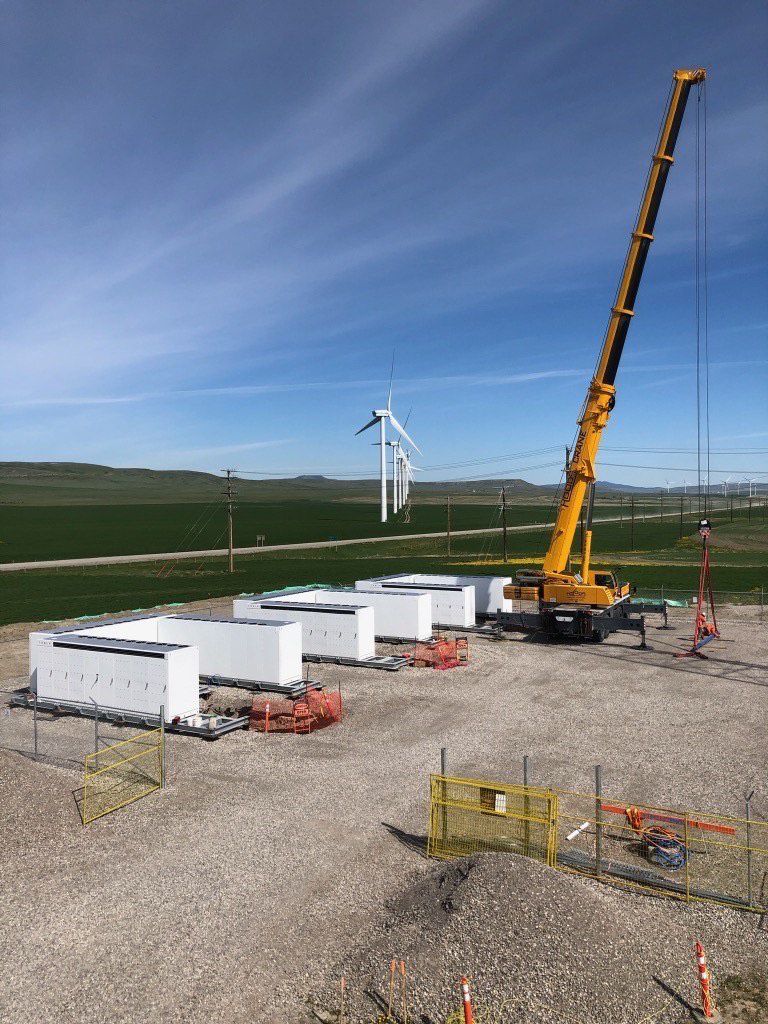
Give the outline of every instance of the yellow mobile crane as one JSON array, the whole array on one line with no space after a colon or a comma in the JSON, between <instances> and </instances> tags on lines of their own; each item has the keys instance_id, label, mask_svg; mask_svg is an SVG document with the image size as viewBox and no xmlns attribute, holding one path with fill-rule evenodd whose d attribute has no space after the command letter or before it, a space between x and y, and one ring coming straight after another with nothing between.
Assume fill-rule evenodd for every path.
<instances>
[{"instance_id":1,"label":"yellow mobile crane","mask_svg":"<svg viewBox=\"0 0 768 1024\"><path fill-rule=\"evenodd\" d=\"M615 404L615 379L622 354L654 228L691 86L704 82L705 69L682 69L674 71L673 83L613 307L599 359L578 421L579 433L566 474L566 480L548 550L541 571L518 572L517 583L504 587L504 597L524 603L536 602L538 610L501 613L498 624L509 630L536 630L602 640L607 633L621 630L645 631L642 618L632 614L629 583L618 583L611 572L591 569L590 563L596 458L602 435ZM571 548L585 499L587 503L587 520L582 540L582 561L579 575L570 571Z\"/></svg>"}]
</instances>

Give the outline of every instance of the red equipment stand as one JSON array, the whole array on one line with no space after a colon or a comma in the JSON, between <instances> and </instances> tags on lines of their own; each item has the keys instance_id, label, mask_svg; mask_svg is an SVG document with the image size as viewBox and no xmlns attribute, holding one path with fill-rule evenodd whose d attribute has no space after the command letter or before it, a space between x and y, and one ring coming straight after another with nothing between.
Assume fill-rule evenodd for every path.
<instances>
[{"instance_id":1,"label":"red equipment stand","mask_svg":"<svg viewBox=\"0 0 768 1024\"><path fill-rule=\"evenodd\" d=\"M691 650L675 654L676 658L693 657L706 658L701 649L713 640L720 638L716 617L715 607L711 579L709 551L709 539L711 532L711 526L708 520L704 519L699 522L699 533L702 538L702 553L694 635ZM708 619L708 613L711 617L711 623Z\"/></svg>"}]
</instances>

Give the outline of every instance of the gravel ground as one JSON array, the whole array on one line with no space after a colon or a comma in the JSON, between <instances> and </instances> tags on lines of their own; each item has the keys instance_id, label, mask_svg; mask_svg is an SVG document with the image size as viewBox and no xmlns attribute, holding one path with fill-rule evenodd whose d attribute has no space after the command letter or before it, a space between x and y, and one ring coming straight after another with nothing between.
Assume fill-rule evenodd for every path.
<instances>
[{"instance_id":1,"label":"gravel ground","mask_svg":"<svg viewBox=\"0 0 768 1024\"><path fill-rule=\"evenodd\" d=\"M73 719L40 722L41 747L49 761L31 761L31 714L16 709L0 713L0 784L4 808L0 953L6 966L0 994L0 1021L16 1024L149 1021L294 1024L308 1019L307 1000L322 997L344 963L360 979L385 969L392 955L407 955L413 976L442 983L442 953L450 982L465 956L489 1006L499 996L492 978L537 976L547 935L576 944L615 934L615 947L649 957L658 944L658 968L675 991L689 992L691 968L686 943L698 927L713 947L719 976L743 970L746 943L764 952L758 918L624 894L507 858L501 868L478 865L456 892L477 925L464 950L458 917L418 910L434 902L435 879L448 869L421 856L428 807L428 774L439 766L439 747L448 746L451 772L519 782L522 754L530 754L533 783L590 791L593 764L603 763L605 793L617 798L740 814L745 789L754 789L753 814L767 819L768 637L752 611L724 615L728 644L713 645L709 662L671 660L690 629L688 614L669 632L651 632L652 652L640 652L632 635L589 647L550 646L514 639L500 643L470 640L471 665L449 672L411 670L395 673L312 665L312 675L343 690L347 713L344 723L306 738L237 733L212 744L181 736L170 741L174 770L169 788L83 829L77 813L78 762L92 746L93 724ZM0 632L4 687L25 671L27 627L13 626ZM615 1020L616 993L606 985L590 987L588 1024ZM553 969L533 984L524 1019L534 1021L545 980L555 999L559 976ZM515 920L541 936L515 951ZM636 998L622 967L619 999ZM242 691L219 691L217 702L238 704ZM541 907L523 896L533 885L543 894ZM400 949L381 941L387 921Z\"/></svg>"},{"instance_id":2,"label":"gravel ground","mask_svg":"<svg viewBox=\"0 0 768 1024\"><path fill-rule=\"evenodd\" d=\"M768 932L755 936L755 922L739 912L723 912L706 907L676 906L667 901L626 893L508 854L488 854L436 866L401 895L338 968L318 997L319 1007L338 1006L338 977L346 976L351 1021L370 1021L377 1005L389 1009L389 965L393 956L406 964L408 1014L422 1024L439 1024L460 1005L456 984L463 974L469 976L477 1014L490 1014L494 1020L523 1020L528 1024L544 1024L571 1016L579 1021L633 1024L651 1012L662 1023L691 1019L687 1003L697 1005L692 951L697 938L704 944L713 964L727 962L730 970L746 973L764 967L768 951ZM400 1010L400 979L396 974L394 1006Z\"/></svg>"}]
</instances>

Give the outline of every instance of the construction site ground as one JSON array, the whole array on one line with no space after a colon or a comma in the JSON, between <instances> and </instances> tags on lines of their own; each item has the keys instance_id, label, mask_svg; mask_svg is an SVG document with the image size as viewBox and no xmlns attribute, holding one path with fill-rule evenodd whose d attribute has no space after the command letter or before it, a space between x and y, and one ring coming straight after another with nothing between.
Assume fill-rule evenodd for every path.
<instances>
[{"instance_id":1,"label":"construction site ground","mask_svg":"<svg viewBox=\"0 0 768 1024\"><path fill-rule=\"evenodd\" d=\"M511 856L490 854L451 866L424 858L430 772L439 770L441 746L447 746L450 773L519 783L524 753L530 756L531 783L592 792L594 764L602 764L604 793L631 801L742 816L744 793L754 789L753 816L768 819L768 631L756 608L726 608L721 615L724 642L710 644L708 661L672 659L691 632L690 611L676 612L671 631L650 630L651 651L638 651L636 635L614 636L601 645L550 645L515 636L500 642L470 637L470 664L453 670L410 669L395 673L312 664L310 676L343 691L345 722L307 737L236 732L216 742L170 736L168 788L83 828L76 805L84 755L94 748L93 722L40 715L40 761L32 759L32 714L5 706L0 714L0 793L3 809L0 1023L73 1024L84 1021L303 1024L335 1010L340 973L349 976L353 1021L374 1021L379 1011L366 990L383 991L390 957L406 958L412 990L411 1020L441 1024L456 997L449 987L456 972L473 975L478 999L499 1021L554 1022L566 1019L595 1024L685 1020L696 995L692 940L706 942L730 1021L768 1020L763 981L768 954L768 932L761 916L620 891ZM25 680L29 624L0 630L4 698ZM247 693L217 689L210 701L219 710L248 703ZM102 738L126 738L132 730L102 727ZM189 605L228 613L231 602Z\"/></svg>"}]
</instances>

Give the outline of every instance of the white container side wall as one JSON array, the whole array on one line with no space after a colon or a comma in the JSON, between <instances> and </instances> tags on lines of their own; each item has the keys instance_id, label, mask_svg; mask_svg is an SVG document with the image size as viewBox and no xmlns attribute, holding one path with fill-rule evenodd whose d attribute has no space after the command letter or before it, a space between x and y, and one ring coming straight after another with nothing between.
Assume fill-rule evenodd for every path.
<instances>
[{"instance_id":1,"label":"white container side wall","mask_svg":"<svg viewBox=\"0 0 768 1024\"><path fill-rule=\"evenodd\" d=\"M359 591L337 590L322 590L315 592L315 600L321 604L363 605L372 607L374 612L374 622L376 636L413 640L427 640L432 634L432 612L430 594L404 591L394 592L368 592L364 595Z\"/></svg>"},{"instance_id":2,"label":"white container side wall","mask_svg":"<svg viewBox=\"0 0 768 1024\"><path fill-rule=\"evenodd\" d=\"M512 576L470 575L414 574L408 578L412 582L430 584L451 584L465 586L473 586L475 590L475 609L477 614L495 616L498 611L512 611L512 601L503 597L503 588L512 582ZM398 580L396 576L392 581L397 584Z\"/></svg>"},{"instance_id":3,"label":"white container side wall","mask_svg":"<svg viewBox=\"0 0 768 1024\"><path fill-rule=\"evenodd\" d=\"M193 648L170 650L154 656L139 652L124 653L118 649L108 651L74 647L57 647L55 636L40 634L30 636L30 644L35 648L30 663L32 669L30 683L40 697L109 709L157 716L162 705L167 722L177 715L182 717L199 712L199 680L197 650Z\"/></svg>"},{"instance_id":4,"label":"white container side wall","mask_svg":"<svg viewBox=\"0 0 768 1024\"><path fill-rule=\"evenodd\" d=\"M149 642L158 642L158 626L164 616L154 616L130 620L123 622L109 622L83 628L78 628L72 631L82 636L100 636L112 639L125 639Z\"/></svg>"},{"instance_id":5,"label":"white container side wall","mask_svg":"<svg viewBox=\"0 0 768 1024\"><path fill-rule=\"evenodd\" d=\"M290 622L285 624L278 630L280 677L277 681L281 683L288 683L302 678L302 625L298 622Z\"/></svg>"},{"instance_id":6,"label":"white container side wall","mask_svg":"<svg viewBox=\"0 0 768 1024\"><path fill-rule=\"evenodd\" d=\"M169 664L169 706L166 710L166 720L169 721L177 716L183 718L200 713L199 688L199 678L200 674L198 649L194 646L185 646L171 652L167 657Z\"/></svg>"},{"instance_id":7,"label":"white container side wall","mask_svg":"<svg viewBox=\"0 0 768 1024\"><path fill-rule=\"evenodd\" d=\"M429 594L431 601L432 623L466 628L475 625L476 618L475 607L475 592L473 587L461 586L450 587L434 585L410 584L401 577L397 577L391 582L384 580L361 580L356 582L355 587L359 592L375 592L402 589L408 589L415 593Z\"/></svg>"},{"instance_id":8,"label":"white container side wall","mask_svg":"<svg viewBox=\"0 0 768 1024\"><path fill-rule=\"evenodd\" d=\"M300 679L302 674L301 651L301 628L296 622L268 623L247 623L170 616L161 621L159 630L161 642L190 644L199 648L200 674L235 679L283 684Z\"/></svg>"},{"instance_id":9,"label":"white container side wall","mask_svg":"<svg viewBox=\"0 0 768 1024\"><path fill-rule=\"evenodd\" d=\"M372 607L336 610L309 602L302 608L285 600L266 600L236 599L234 603L236 617L284 620L289 619L300 623L302 628L302 653L313 655L345 657L361 660L375 656L375 642L374 613Z\"/></svg>"}]
</instances>

